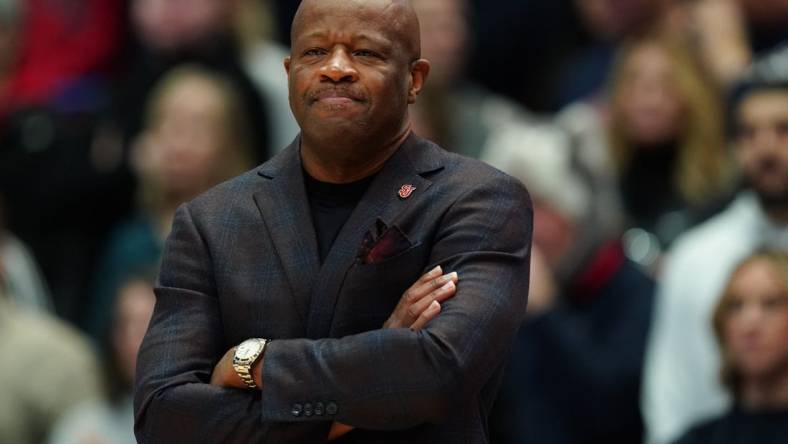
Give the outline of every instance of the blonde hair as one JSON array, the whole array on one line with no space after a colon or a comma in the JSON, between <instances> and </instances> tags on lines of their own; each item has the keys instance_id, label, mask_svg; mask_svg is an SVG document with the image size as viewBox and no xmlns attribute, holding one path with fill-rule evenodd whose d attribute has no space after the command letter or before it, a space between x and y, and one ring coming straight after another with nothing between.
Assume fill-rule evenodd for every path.
<instances>
[{"instance_id":1,"label":"blonde hair","mask_svg":"<svg viewBox=\"0 0 788 444\"><path fill-rule=\"evenodd\" d=\"M728 313L735 295L733 291L733 282L740 271L747 266L755 262L764 261L776 271L784 286L788 291L788 252L764 249L756 252L740 262L731 274L724 291L713 310L712 324L716 340L722 356L722 363L720 371L721 382L733 393L734 397L738 397L740 393L741 377L732 358L725 342L725 326L728 319Z\"/></svg>"},{"instance_id":2,"label":"blonde hair","mask_svg":"<svg viewBox=\"0 0 788 444\"><path fill-rule=\"evenodd\" d=\"M145 116L145 131L154 128L163 118L165 99L177 89L181 83L197 80L216 89L222 101L222 118L224 142L220 148L222 152L220 164L216 165L211 183L213 185L243 173L254 165L253 160L251 128L245 113L241 96L232 82L219 74L197 65L188 64L176 67L167 72L156 85L151 94L147 104ZM146 176L141 179L138 199L142 207L152 211L161 209L165 199L158 182L155 177Z\"/></svg>"},{"instance_id":3,"label":"blonde hair","mask_svg":"<svg viewBox=\"0 0 788 444\"><path fill-rule=\"evenodd\" d=\"M665 53L670 63L678 92L684 105L685 119L684 130L678 141L677 152L677 165L672 182L686 203L699 206L723 195L732 184L733 163L726 146L722 104L719 93L708 74L704 72L697 60L682 41L657 34L650 34L644 37L630 41L624 44L618 54L612 70L608 89L613 105L613 118L608 130L611 155L620 173L627 170L633 156L634 145L628 141L617 104L622 97L622 90L628 80L626 67L629 60L638 50L648 45L655 45Z\"/></svg>"}]
</instances>

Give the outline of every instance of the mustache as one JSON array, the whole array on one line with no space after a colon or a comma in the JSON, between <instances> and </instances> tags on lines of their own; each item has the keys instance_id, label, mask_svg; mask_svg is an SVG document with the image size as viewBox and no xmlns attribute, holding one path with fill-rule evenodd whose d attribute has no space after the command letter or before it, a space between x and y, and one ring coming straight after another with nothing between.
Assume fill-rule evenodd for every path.
<instances>
[{"instance_id":1,"label":"mustache","mask_svg":"<svg viewBox=\"0 0 788 444\"><path fill-rule=\"evenodd\" d=\"M310 103L326 98L348 98L357 101L366 101L367 97L364 92L352 87L340 85L338 86L328 86L316 89L307 93L307 98Z\"/></svg>"}]
</instances>

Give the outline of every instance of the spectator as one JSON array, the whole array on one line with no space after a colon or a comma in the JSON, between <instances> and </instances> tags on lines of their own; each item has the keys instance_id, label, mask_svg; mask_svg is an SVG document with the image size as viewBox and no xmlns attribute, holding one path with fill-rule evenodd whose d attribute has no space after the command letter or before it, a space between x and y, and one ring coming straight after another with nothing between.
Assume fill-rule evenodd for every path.
<instances>
[{"instance_id":1,"label":"spectator","mask_svg":"<svg viewBox=\"0 0 788 444\"><path fill-rule=\"evenodd\" d=\"M599 224L602 220L594 211L592 197L594 189L568 147L543 145L523 150L512 149L508 157L499 157L495 165L523 180L532 195L534 207L534 245L527 317L517 337L495 412L493 429L500 443L635 443L641 441L643 427L638 405L642 363L655 283L636 264L625 258L620 242Z\"/></svg>"},{"instance_id":2,"label":"spectator","mask_svg":"<svg viewBox=\"0 0 788 444\"><path fill-rule=\"evenodd\" d=\"M650 36L631 41L623 46L611 75L608 140L612 158L618 170L622 200L630 225L654 233L662 245L669 245L677 235L710 215L729 194L733 184L732 167L725 144L722 110L717 92L686 48L677 41L662 37Z\"/></svg>"},{"instance_id":3,"label":"spectator","mask_svg":"<svg viewBox=\"0 0 788 444\"><path fill-rule=\"evenodd\" d=\"M690 425L722 413L729 405L729 398L714 376L719 368L720 359L708 322L714 304L734 266L761 245L769 245L774 248L788 249L788 135L788 85L783 78L754 79L744 88L735 104L735 156L746 186L723 212L683 235L670 250L658 294L655 315L646 358L642 404L651 443L673 442Z\"/></svg>"},{"instance_id":4,"label":"spectator","mask_svg":"<svg viewBox=\"0 0 788 444\"><path fill-rule=\"evenodd\" d=\"M203 191L252 167L253 143L240 96L233 84L220 74L192 65L175 68L164 76L152 92L146 114L145 125L133 152L134 165L139 181L139 210L137 214L119 226L109 240L97 270L93 298L86 325L93 336L98 337L107 327L105 323L119 285L126 277L158 266L164 240L169 232L173 216L178 205L195 197Z\"/></svg>"},{"instance_id":5,"label":"spectator","mask_svg":"<svg viewBox=\"0 0 788 444\"><path fill-rule=\"evenodd\" d=\"M44 313L33 313L19 309L12 304L5 290L4 274L0 269L0 393L0 443L34 444L43 442L58 418L76 405L99 396L100 391L99 374L93 351L83 337L62 322Z\"/></svg>"},{"instance_id":6,"label":"spectator","mask_svg":"<svg viewBox=\"0 0 788 444\"><path fill-rule=\"evenodd\" d=\"M136 32L137 45L130 57L129 69L120 86L114 109L114 123L119 126L125 141L129 142L137 136L143 125L142 118L151 90L163 74L175 66L186 63L198 64L221 73L239 90L244 112L251 123L251 146L255 155L255 162L266 160L270 154L268 121L264 102L244 65L242 52L236 31L235 18L238 1L214 0L167 1L163 0L132 0L130 4L133 27Z\"/></svg>"},{"instance_id":7,"label":"spectator","mask_svg":"<svg viewBox=\"0 0 788 444\"><path fill-rule=\"evenodd\" d=\"M98 245L108 229L128 207L131 192L128 177L117 162L97 162L97 157L112 158L112 150L106 150L104 144L92 142L97 131L98 116L102 111L108 96L108 80L120 46L123 32L123 2L119 0L19 1L2 1L0 46L0 84L0 138L0 191L5 195L10 212L9 229L31 248L49 285L58 314L74 322L79 317Z\"/></svg>"},{"instance_id":8,"label":"spectator","mask_svg":"<svg viewBox=\"0 0 788 444\"><path fill-rule=\"evenodd\" d=\"M721 379L734 401L734 405L726 414L692 428L677 444L736 444L788 442L788 254L781 251L761 251L749 257L736 268L714 310L713 323L715 336L723 359Z\"/></svg>"},{"instance_id":9,"label":"spectator","mask_svg":"<svg viewBox=\"0 0 788 444\"><path fill-rule=\"evenodd\" d=\"M49 439L49 444L81 444L91 442L99 442L105 444L136 444L133 429L134 420L132 397L132 389L136 364L136 357L152 314L155 301L152 283L153 279L146 276L131 278L120 286L113 311L111 326L105 335L104 346L106 353L105 377L107 388L107 396L100 401L85 403L69 412L57 423Z\"/></svg>"},{"instance_id":10,"label":"spectator","mask_svg":"<svg viewBox=\"0 0 788 444\"><path fill-rule=\"evenodd\" d=\"M412 3L419 16L422 40L422 56L432 62L429 79L417 102L411 110L416 133L434 141L457 153L476 158L484 158L497 148L491 141L496 133L508 128L531 128L537 126L536 118L511 101L470 82L465 73L472 36L468 17L471 11L467 0L414 0ZM538 131L559 132L542 122Z\"/></svg>"}]
</instances>

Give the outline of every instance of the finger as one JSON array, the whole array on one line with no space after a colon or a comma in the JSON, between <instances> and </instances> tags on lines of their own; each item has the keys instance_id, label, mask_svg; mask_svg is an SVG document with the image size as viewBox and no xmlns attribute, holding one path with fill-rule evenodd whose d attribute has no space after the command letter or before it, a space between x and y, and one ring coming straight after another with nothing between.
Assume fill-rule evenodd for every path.
<instances>
[{"instance_id":1,"label":"finger","mask_svg":"<svg viewBox=\"0 0 788 444\"><path fill-rule=\"evenodd\" d=\"M406 325L413 322L427 309L428 309L433 301L442 302L455 294L456 286L452 280L450 280L439 288L431 292L425 297L414 303L409 306L406 311L406 317L405 321Z\"/></svg>"},{"instance_id":2,"label":"finger","mask_svg":"<svg viewBox=\"0 0 788 444\"><path fill-rule=\"evenodd\" d=\"M411 326L410 329L413 331L417 331L423 328L429 322L437 316L440 312L441 308L440 304L436 301L432 301L428 307L424 310L422 312Z\"/></svg>"},{"instance_id":3,"label":"finger","mask_svg":"<svg viewBox=\"0 0 788 444\"><path fill-rule=\"evenodd\" d=\"M441 277L442 273L442 268L439 264L431 270L424 274L412 285L405 292L402 299L409 303L417 300L424 296L425 294L422 289L423 286L436 279Z\"/></svg>"},{"instance_id":4,"label":"finger","mask_svg":"<svg viewBox=\"0 0 788 444\"><path fill-rule=\"evenodd\" d=\"M412 304L420 300L435 290L439 289L447 283L452 282L456 283L458 280L458 276L457 271L443 275L439 275L422 282L418 282L408 290L409 293L406 301Z\"/></svg>"}]
</instances>

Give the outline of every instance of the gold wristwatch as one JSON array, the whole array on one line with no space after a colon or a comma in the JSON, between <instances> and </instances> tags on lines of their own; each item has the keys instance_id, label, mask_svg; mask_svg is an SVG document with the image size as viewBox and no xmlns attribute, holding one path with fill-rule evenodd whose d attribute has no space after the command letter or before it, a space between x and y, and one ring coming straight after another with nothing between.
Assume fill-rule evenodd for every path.
<instances>
[{"instance_id":1,"label":"gold wristwatch","mask_svg":"<svg viewBox=\"0 0 788 444\"><path fill-rule=\"evenodd\" d=\"M270 341L260 338L253 338L246 340L237 346L233 358L233 367L243 382L250 388L254 389L258 388L251 373L251 368L258 359L263 355L266 345Z\"/></svg>"}]
</instances>

